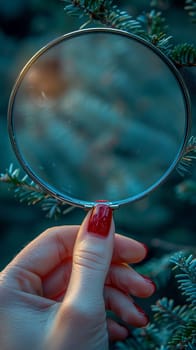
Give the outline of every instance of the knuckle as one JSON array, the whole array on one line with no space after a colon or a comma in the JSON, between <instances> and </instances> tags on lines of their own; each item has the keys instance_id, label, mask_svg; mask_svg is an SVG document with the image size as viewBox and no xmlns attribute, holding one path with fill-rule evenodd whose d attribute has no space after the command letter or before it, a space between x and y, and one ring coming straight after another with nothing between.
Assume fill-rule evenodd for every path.
<instances>
[{"instance_id":1,"label":"knuckle","mask_svg":"<svg viewBox=\"0 0 196 350\"><path fill-rule=\"evenodd\" d=\"M92 270L101 271L105 271L105 263L103 258L100 254L96 252L92 252L85 250L80 250L79 252L74 255L73 262L75 265L87 268Z\"/></svg>"}]
</instances>

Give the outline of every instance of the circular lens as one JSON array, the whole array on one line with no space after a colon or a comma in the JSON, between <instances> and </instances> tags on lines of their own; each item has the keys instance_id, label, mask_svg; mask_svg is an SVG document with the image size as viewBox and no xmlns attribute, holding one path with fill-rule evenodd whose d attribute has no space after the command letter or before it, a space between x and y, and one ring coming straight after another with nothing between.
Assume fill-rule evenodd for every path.
<instances>
[{"instance_id":1,"label":"circular lens","mask_svg":"<svg viewBox=\"0 0 196 350\"><path fill-rule=\"evenodd\" d=\"M179 74L171 62L157 49L143 40L124 32L117 30L99 28L83 30L64 35L43 48L30 60L21 73L14 87L9 103L9 129L11 140L19 160L27 172L40 186L59 199L80 206L93 206L96 200L106 200L112 205L117 206L141 198L161 183L173 169L182 154L188 132L189 116L189 101L185 86Z\"/></svg>"}]
</instances>

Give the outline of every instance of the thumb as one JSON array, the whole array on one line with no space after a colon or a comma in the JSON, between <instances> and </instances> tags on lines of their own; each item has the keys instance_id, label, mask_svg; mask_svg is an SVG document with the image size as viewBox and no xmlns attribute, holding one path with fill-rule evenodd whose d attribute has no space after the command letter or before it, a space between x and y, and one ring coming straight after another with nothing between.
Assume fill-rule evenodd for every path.
<instances>
[{"instance_id":1,"label":"thumb","mask_svg":"<svg viewBox=\"0 0 196 350\"><path fill-rule=\"evenodd\" d=\"M103 298L103 291L105 279L111 262L114 242L114 224L112 214L112 210L107 204L97 204L87 215L82 224L79 231L74 248L73 257L73 263L71 277L66 295L66 299L70 297L75 299L79 297L88 300L88 304L92 299L93 305L96 299Z\"/></svg>"},{"instance_id":2,"label":"thumb","mask_svg":"<svg viewBox=\"0 0 196 350\"><path fill-rule=\"evenodd\" d=\"M104 283L110 264L112 257L114 241L114 225L112 217L112 210L107 204L97 204L87 215L82 224L78 233L74 247L72 268L70 280L63 302L58 310L54 325L53 331L50 335L48 341L50 345L48 349L75 349L79 347L81 350L100 349L108 349L108 337L106 329L106 319L105 306L103 294ZM75 335L73 338L73 331Z\"/></svg>"}]
</instances>

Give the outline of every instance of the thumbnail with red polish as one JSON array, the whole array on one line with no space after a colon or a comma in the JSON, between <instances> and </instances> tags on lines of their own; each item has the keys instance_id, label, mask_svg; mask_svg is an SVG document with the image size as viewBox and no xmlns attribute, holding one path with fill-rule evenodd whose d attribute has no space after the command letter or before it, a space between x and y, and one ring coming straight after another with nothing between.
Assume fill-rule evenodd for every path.
<instances>
[{"instance_id":1,"label":"thumbnail with red polish","mask_svg":"<svg viewBox=\"0 0 196 350\"><path fill-rule=\"evenodd\" d=\"M93 233L99 235L103 237L107 237L109 233L110 228L112 219L112 209L107 205L101 204L97 204L92 210L89 220L88 224L87 229L89 233Z\"/></svg>"}]
</instances>

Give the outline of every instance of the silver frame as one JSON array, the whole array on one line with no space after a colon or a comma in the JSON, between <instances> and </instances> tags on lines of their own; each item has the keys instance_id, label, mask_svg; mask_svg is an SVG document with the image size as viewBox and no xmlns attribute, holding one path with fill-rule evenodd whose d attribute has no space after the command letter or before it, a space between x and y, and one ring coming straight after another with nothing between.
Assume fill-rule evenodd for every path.
<instances>
[{"instance_id":1,"label":"silver frame","mask_svg":"<svg viewBox=\"0 0 196 350\"><path fill-rule=\"evenodd\" d=\"M170 59L156 47L142 38L122 30L107 28L89 28L87 29L83 29L68 33L61 36L52 41L42 48L29 60L20 73L15 83L10 96L8 107L8 130L11 143L17 158L22 167L32 180L39 185L41 189L53 197L70 205L85 208L92 208L97 202L85 201L70 197L71 196L66 196L50 187L47 183L37 176L25 160L22 155L17 144L14 131L13 118L12 111L17 91L26 73L33 63L44 53L52 47L65 40L68 39L86 34L99 32L100 33L110 33L125 36L142 44L151 50L163 60L175 77L181 90L183 96L185 109L185 125L184 136L178 152L173 162L161 178L146 190L137 195L132 196L122 200L107 202L105 203L115 209L122 205L130 203L143 198L156 189L161 184L165 181L174 169L182 156L189 136L191 116L191 106L189 94L186 86L182 77L177 69Z\"/></svg>"}]
</instances>

